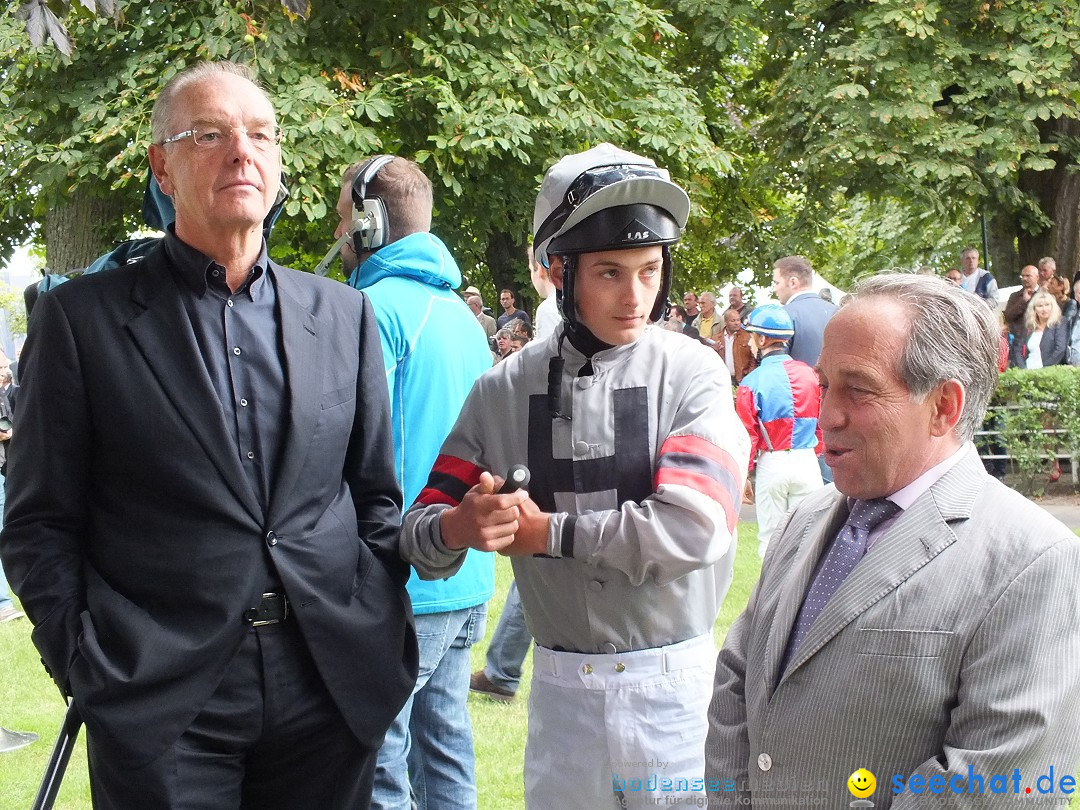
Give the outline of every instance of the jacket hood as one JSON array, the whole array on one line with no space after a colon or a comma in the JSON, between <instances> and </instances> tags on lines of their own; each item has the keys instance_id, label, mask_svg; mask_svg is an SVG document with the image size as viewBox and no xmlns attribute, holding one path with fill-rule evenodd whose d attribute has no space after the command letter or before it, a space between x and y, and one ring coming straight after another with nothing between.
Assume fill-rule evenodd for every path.
<instances>
[{"instance_id":1,"label":"jacket hood","mask_svg":"<svg viewBox=\"0 0 1080 810\"><path fill-rule=\"evenodd\" d=\"M424 284L456 290L462 283L461 273L455 261L442 241L430 232L411 234L381 248L355 269L348 281L349 285L357 289L364 289L387 277L402 277L414 279Z\"/></svg>"}]
</instances>

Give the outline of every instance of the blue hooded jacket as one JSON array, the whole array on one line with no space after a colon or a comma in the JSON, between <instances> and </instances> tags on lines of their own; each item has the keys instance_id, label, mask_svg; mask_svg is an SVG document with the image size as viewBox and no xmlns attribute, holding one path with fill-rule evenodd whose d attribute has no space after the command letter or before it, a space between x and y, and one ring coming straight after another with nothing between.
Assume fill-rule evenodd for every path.
<instances>
[{"instance_id":1,"label":"blue hooded jacket","mask_svg":"<svg viewBox=\"0 0 1080 810\"><path fill-rule=\"evenodd\" d=\"M493 364L483 328L455 290L461 283L461 273L441 239L426 232L410 234L378 250L354 271L348 284L365 292L372 305L379 330L390 397L396 472L404 494L404 503L409 506L423 489L445 438L450 431L475 380ZM416 614L444 612L476 606L489 600L494 593L494 560L491 554L470 550L461 569L451 579L422 582L413 571L407 586Z\"/></svg>"}]
</instances>

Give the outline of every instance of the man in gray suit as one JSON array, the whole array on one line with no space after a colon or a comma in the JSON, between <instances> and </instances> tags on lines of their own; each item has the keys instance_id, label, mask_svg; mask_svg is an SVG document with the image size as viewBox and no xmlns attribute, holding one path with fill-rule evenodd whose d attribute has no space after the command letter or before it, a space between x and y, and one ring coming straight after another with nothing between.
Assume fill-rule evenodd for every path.
<instances>
[{"instance_id":1,"label":"man in gray suit","mask_svg":"<svg viewBox=\"0 0 1080 810\"><path fill-rule=\"evenodd\" d=\"M774 264L773 285L774 294L792 317L795 333L789 344L789 353L792 358L813 366L817 363L822 345L822 337L827 323L837 311L836 305L821 298L812 289L814 271L810 262L804 257L796 255L782 258Z\"/></svg>"},{"instance_id":2,"label":"man in gray suit","mask_svg":"<svg viewBox=\"0 0 1080 810\"><path fill-rule=\"evenodd\" d=\"M907 807L933 802L998 807L1004 799L1068 799L1080 752L1080 541L1065 526L985 473L971 441L995 385L998 330L994 315L972 295L932 277L882 275L861 284L854 300L829 323L818 367L823 393L820 423L835 482L796 507L764 560L761 578L743 614L734 622L718 660L706 750L706 784L713 807L741 804L846 806L848 777L862 767L876 775L875 808Z\"/></svg>"}]
</instances>

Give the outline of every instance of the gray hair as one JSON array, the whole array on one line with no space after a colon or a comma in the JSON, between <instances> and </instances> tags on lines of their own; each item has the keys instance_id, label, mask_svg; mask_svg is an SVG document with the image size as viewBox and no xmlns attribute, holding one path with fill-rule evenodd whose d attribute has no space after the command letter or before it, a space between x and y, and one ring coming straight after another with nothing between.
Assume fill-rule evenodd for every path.
<instances>
[{"instance_id":1,"label":"gray hair","mask_svg":"<svg viewBox=\"0 0 1080 810\"><path fill-rule=\"evenodd\" d=\"M954 431L961 442L969 441L982 423L985 412L997 384L997 365L1000 346L1000 328L991 309L980 298L936 277L906 274L889 274L869 278L858 283L854 294L857 301L878 297L890 299L907 308L910 314L908 339L897 364L897 372L916 401L922 401L938 384L954 379L962 385L966 395L962 413Z\"/></svg>"},{"instance_id":2,"label":"gray hair","mask_svg":"<svg viewBox=\"0 0 1080 810\"><path fill-rule=\"evenodd\" d=\"M249 66L222 60L211 62L198 62L177 73L164 86L155 102L151 116L151 129L153 142L159 144L174 133L169 132L173 104L177 95L186 87L205 80L223 75L234 75L249 81L270 101L265 89L257 81L255 72Z\"/></svg>"}]
</instances>

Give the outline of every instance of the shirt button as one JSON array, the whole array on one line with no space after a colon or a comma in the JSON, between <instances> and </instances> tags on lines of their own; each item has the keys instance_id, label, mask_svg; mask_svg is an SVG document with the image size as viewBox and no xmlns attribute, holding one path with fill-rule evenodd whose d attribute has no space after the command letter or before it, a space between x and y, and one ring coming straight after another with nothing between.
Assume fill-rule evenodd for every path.
<instances>
[{"instance_id":1,"label":"shirt button","mask_svg":"<svg viewBox=\"0 0 1080 810\"><path fill-rule=\"evenodd\" d=\"M604 585L603 581L593 580L588 583L589 589L594 592L599 592L603 590Z\"/></svg>"},{"instance_id":2,"label":"shirt button","mask_svg":"<svg viewBox=\"0 0 1080 810\"><path fill-rule=\"evenodd\" d=\"M255 455L253 451L248 451L247 454L247 458L250 460L254 459Z\"/></svg>"},{"instance_id":3,"label":"shirt button","mask_svg":"<svg viewBox=\"0 0 1080 810\"><path fill-rule=\"evenodd\" d=\"M227 303L228 308L229 306L230 308L234 306L234 302L233 299L228 299L226 303Z\"/></svg>"},{"instance_id":4,"label":"shirt button","mask_svg":"<svg viewBox=\"0 0 1080 810\"><path fill-rule=\"evenodd\" d=\"M241 397L240 402L241 407L246 407L248 404L248 400L247 402L246 398L242 398Z\"/></svg>"},{"instance_id":5,"label":"shirt button","mask_svg":"<svg viewBox=\"0 0 1080 810\"><path fill-rule=\"evenodd\" d=\"M626 668L623 662L616 663L614 668L616 673L620 673L624 672Z\"/></svg>"},{"instance_id":6,"label":"shirt button","mask_svg":"<svg viewBox=\"0 0 1080 810\"><path fill-rule=\"evenodd\" d=\"M584 441L579 441L574 443L574 450L576 454L583 455L588 453L589 449L589 444Z\"/></svg>"},{"instance_id":7,"label":"shirt button","mask_svg":"<svg viewBox=\"0 0 1080 810\"><path fill-rule=\"evenodd\" d=\"M275 532L271 531L266 534L266 544L271 547L276 545L278 542Z\"/></svg>"},{"instance_id":8,"label":"shirt button","mask_svg":"<svg viewBox=\"0 0 1080 810\"><path fill-rule=\"evenodd\" d=\"M216 278L219 277L220 273L218 270L214 269L211 273L212 277Z\"/></svg>"},{"instance_id":9,"label":"shirt button","mask_svg":"<svg viewBox=\"0 0 1080 810\"><path fill-rule=\"evenodd\" d=\"M758 757L757 762L758 766L761 771L769 771L773 765L771 756L766 753L761 753Z\"/></svg>"},{"instance_id":10,"label":"shirt button","mask_svg":"<svg viewBox=\"0 0 1080 810\"><path fill-rule=\"evenodd\" d=\"M592 377L581 377L577 378L575 382L578 389L583 390L587 389L591 387L593 383Z\"/></svg>"},{"instance_id":11,"label":"shirt button","mask_svg":"<svg viewBox=\"0 0 1080 810\"><path fill-rule=\"evenodd\" d=\"M233 354L237 356L241 355L241 349L238 347L234 347L233 350Z\"/></svg>"},{"instance_id":12,"label":"shirt button","mask_svg":"<svg viewBox=\"0 0 1080 810\"><path fill-rule=\"evenodd\" d=\"M613 643L609 642L603 645L603 650L605 654L612 655L616 654L618 651L617 647Z\"/></svg>"}]
</instances>

